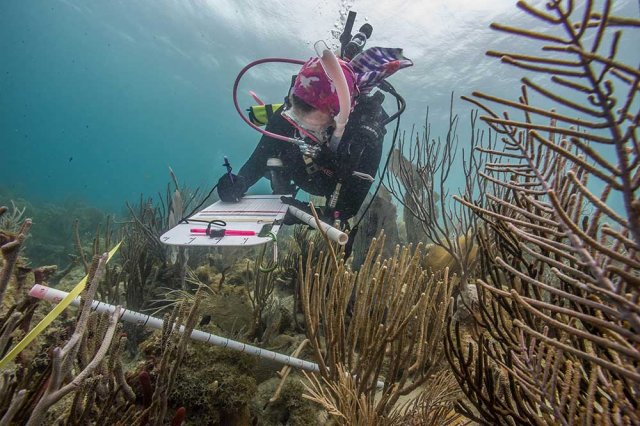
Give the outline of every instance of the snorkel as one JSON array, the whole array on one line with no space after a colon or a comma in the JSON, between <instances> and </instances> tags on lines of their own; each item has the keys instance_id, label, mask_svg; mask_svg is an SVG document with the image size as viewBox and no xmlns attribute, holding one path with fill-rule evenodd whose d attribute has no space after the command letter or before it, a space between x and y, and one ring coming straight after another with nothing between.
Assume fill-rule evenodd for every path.
<instances>
[{"instance_id":1,"label":"snorkel","mask_svg":"<svg viewBox=\"0 0 640 426\"><path fill-rule=\"evenodd\" d=\"M349 116L351 109L351 98L349 88L344 74L336 56L329 48L324 41L321 40L315 43L314 47L321 61L322 66L327 76L334 84L338 96L339 104L339 112L335 118L336 126L329 142L329 148L334 152L336 151L344 132Z\"/></svg>"}]
</instances>

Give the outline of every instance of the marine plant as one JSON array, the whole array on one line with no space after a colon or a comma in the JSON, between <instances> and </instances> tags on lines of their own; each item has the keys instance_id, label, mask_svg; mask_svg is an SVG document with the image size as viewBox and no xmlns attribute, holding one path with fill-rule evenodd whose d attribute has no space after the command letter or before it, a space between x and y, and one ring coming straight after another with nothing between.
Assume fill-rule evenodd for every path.
<instances>
[{"instance_id":1,"label":"marine plant","mask_svg":"<svg viewBox=\"0 0 640 426\"><path fill-rule=\"evenodd\" d=\"M510 45L541 46L537 53L489 51L487 55L500 58L501 62L537 74L537 78L522 77L519 98L512 100L477 91L465 98L483 110L482 120L501 136L502 149L479 149L490 157L480 177L490 186L481 202L456 197L486 222L479 235L483 277L477 279L479 301L475 335L465 337L458 322L451 320L447 343L448 358L467 400L459 403L458 410L481 424L640 424L640 198L640 145L637 132L640 121L638 50L630 65L620 54L629 35L637 38L640 18L615 15L615 1L579 3L555 0L538 7L521 0L516 5L537 23L534 29L492 23L492 28L528 43Z\"/></svg>"}]
</instances>

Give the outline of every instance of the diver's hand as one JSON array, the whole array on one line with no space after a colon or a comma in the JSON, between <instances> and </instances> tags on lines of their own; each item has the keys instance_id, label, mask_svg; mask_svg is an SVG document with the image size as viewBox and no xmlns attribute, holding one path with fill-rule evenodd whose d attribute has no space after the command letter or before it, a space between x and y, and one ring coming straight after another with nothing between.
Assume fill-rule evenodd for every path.
<instances>
[{"instance_id":1,"label":"diver's hand","mask_svg":"<svg viewBox=\"0 0 640 426\"><path fill-rule=\"evenodd\" d=\"M298 200L293 197L289 196L281 196L280 199L281 200L283 204L285 204L293 206L310 214L311 214L310 208L309 204L302 201Z\"/></svg>"},{"instance_id":2,"label":"diver's hand","mask_svg":"<svg viewBox=\"0 0 640 426\"><path fill-rule=\"evenodd\" d=\"M287 204L297 208L312 216L313 216L310 205L301 201L295 199L295 198L286 196L282 196L281 201L285 204ZM306 224L306 223L302 221L291 213L288 210L283 220L283 224L287 225ZM325 207L320 206L316 208L316 212L320 220L326 223L330 223L330 215L325 215Z\"/></svg>"},{"instance_id":3,"label":"diver's hand","mask_svg":"<svg viewBox=\"0 0 640 426\"><path fill-rule=\"evenodd\" d=\"M311 212L309 205L292 197L286 196L281 196L280 198L283 203L297 208L310 214ZM288 210L283 220L283 225L288 225L305 224L295 216Z\"/></svg>"},{"instance_id":4,"label":"diver's hand","mask_svg":"<svg viewBox=\"0 0 640 426\"><path fill-rule=\"evenodd\" d=\"M220 200L227 202L238 202L247 190L245 177L227 173L226 173L219 179L217 189Z\"/></svg>"}]
</instances>

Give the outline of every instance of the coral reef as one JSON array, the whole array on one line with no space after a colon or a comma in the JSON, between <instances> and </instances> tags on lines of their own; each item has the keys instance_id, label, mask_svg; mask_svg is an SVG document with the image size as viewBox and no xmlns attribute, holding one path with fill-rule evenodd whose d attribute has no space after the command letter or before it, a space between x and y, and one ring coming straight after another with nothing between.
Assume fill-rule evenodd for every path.
<instances>
[{"instance_id":1,"label":"coral reef","mask_svg":"<svg viewBox=\"0 0 640 426\"><path fill-rule=\"evenodd\" d=\"M8 286L17 263L20 250L30 228L32 223L31 219L27 219L23 223L16 235L4 233L0 236L0 249L2 254L3 262L2 268L0 270L0 303L2 303ZM6 212L8 208L4 207L0 211L0 215Z\"/></svg>"},{"instance_id":2,"label":"coral reef","mask_svg":"<svg viewBox=\"0 0 640 426\"><path fill-rule=\"evenodd\" d=\"M25 377L23 372L10 378L6 376L3 386L6 395L14 395L2 421L9 423L20 412L28 425L38 425L43 422L49 409L71 392L83 391L88 386L95 386L113 384L106 392L117 393L116 385L118 390L123 389L122 375L116 375L112 379L93 373L101 370L103 359L109 354L110 362L115 365L119 354L117 350L111 350L111 343L114 337L120 312L119 307L110 315L107 322L91 321L91 304L99 283L104 275L106 259L106 254L100 258L95 257L89 276L90 282L83 294L84 303L72 334L62 348L56 346L52 352L52 357L46 381L42 383L40 389L18 389L20 376ZM84 416L85 411L93 406L95 400L91 400L84 406L77 404L72 405L72 411L76 410ZM72 374L76 362L80 362L76 375ZM87 337L87 329L91 329L92 337ZM27 412L25 407L30 407Z\"/></svg>"},{"instance_id":3,"label":"coral reef","mask_svg":"<svg viewBox=\"0 0 640 426\"><path fill-rule=\"evenodd\" d=\"M259 251L259 253L254 262L253 275L253 280L245 279L245 283L250 284L251 288L248 289L247 294L251 304L253 315L251 327L247 336L250 341L256 340L265 333L266 329L264 314L269 304L272 304L275 281L275 272L278 266L278 264L269 259L266 268L263 264L267 247L266 243Z\"/></svg>"},{"instance_id":4,"label":"coral reef","mask_svg":"<svg viewBox=\"0 0 640 426\"><path fill-rule=\"evenodd\" d=\"M401 205L407 207L402 209L402 214L404 233L406 243L415 245L421 242L426 243L431 242L423 230L423 223L415 213L418 208L418 200L422 199L425 195L417 165L403 155L405 139L403 135L400 140L401 146L392 151L389 163L389 170L391 174L389 178L401 183L403 187L409 190L400 195L400 191L393 189L395 184L389 183L387 186L393 190L396 198L401 195L402 199ZM424 214L432 220L437 219L438 214L436 210ZM440 197L435 191L430 198L433 204L438 204ZM413 191L421 191L420 198L414 198ZM432 206L422 204L423 211ZM429 129L427 121L427 129Z\"/></svg>"},{"instance_id":5,"label":"coral reef","mask_svg":"<svg viewBox=\"0 0 640 426\"><path fill-rule=\"evenodd\" d=\"M447 134L433 138L428 113L423 130L402 138L390 161L391 173L363 221L351 260L321 232L298 226L280 234L278 264L265 251L199 250L166 247L157 237L181 220L200 195L180 186L173 172L164 195L156 201L141 196L138 206L128 205L128 219L118 224L98 210L77 202L38 209L21 200L0 209L0 353L0 424L242 425L246 424L453 425L469 421L490 425L549 424L640 424L640 356L640 220L639 69L617 56L626 34L638 34L640 18L616 16L614 1L588 2L579 6L570 1L552 0L537 8L522 0L517 6L538 23L530 29L494 24L494 29L528 43L511 46L542 45L539 53L489 51L488 55L538 76L524 79L516 100L479 92L464 98L481 109L471 113L469 148L458 157L458 117L450 105ZM88 281L79 310L66 310L20 353L11 350L51 308L27 295L33 282L67 287L86 272ZM190 332L198 328L317 363L317 371L300 374L287 366L278 372L274 362L202 343L190 343ZM108 316L90 311L94 299L164 316L164 329L151 334L138 325L118 325L119 307ZM402 206L408 245L400 248L394 199ZM460 159L464 183L454 196L449 184ZM121 257L106 265L103 253L122 239ZM42 238L28 237L36 228Z\"/></svg>"},{"instance_id":6,"label":"coral reef","mask_svg":"<svg viewBox=\"0 0 640 426\"><path fill-rule=\"evenodd\" d=\"M353 246L353 256L352 265L354 269L358 269L364 260L371 240L384 231L385 235L385 245L382 252L384 257L390 257L393 253L395 247L400 241L397 219L397 212L395 204L392 201L391 195L385 187L381 187L364 216L357 232Z\"/></svg>"},{"instance_id":7,"label":"coral reef","mask_svg":"<svg viewBox=\"0 0 640 426\"><path fill-rule=\"evenodd\" d=\"M305 390L301 377L293 377L286 381L279 392L278 398L272 401L275 392L281 382L278 378L273 378L261 383L258 387L257 394L252 403L252 411L256 417L260 419L260 424L267 426L274 426L286 424L293 426L310 426L321 425L319 415L319 408L309 400L302 397Z\"/></svg>"},{"instance_id":8,"label":"coral reef","mask_svg":"<svg viewBox=\"0 0 640 426\"><path fill-rule=\"evenodd\" d=\"M461 334L459 324L452 320L447 350L451 364L467 400L459 405L460 412L482 424L639 424L640 355L639 334L640 221L638 191L640 184L640 151L637 135L640 113L637 100L640 73L636 64L626 64L617 53L627 31L636 36L640 27L639 17L615 16L613 2L603 1L600 11L592 1L578 7L573 2L553 1L541 9L521 0L517 5L539 23L535 30L492 24L494 29L543 46L538 54L487 51L505 63L538 74L540 78L523 78L518 100L510 100L475 91L470 100L486 113L480 118L499 134L503 149L480 149L490 157L481 176L491 189L479 200L456 197L486 222L478 236L482 273L477 281L479 314L476 318L477 332L468 340ZM532 91L542 100L537 105L529 100Z\"/></svg>"},{"instance_id":9,"label":"coral reef","mask_svg":"<svg viewBox=\"0 0 640 426\"><path fill-rule=\"evenodd\" d=\"M384 424L392 414L400 396L424 386L441 367L440 362L444 356L440 343L443 337L453 284L445 270L441 282L421 268L422 246L418 246L415 250L398 248L392 257L383 261L380 254L384 243L384 236L372 242L365 261L358 273L352 271L332 252L328 256L321 252L317 264L300 265L302 295L306 324L306 332L319 366L319 377L309 376L310 383L307 389L307 397L321 404L339 424Z\"/></svg>"},{"instance_id":10,"label":"coral reef","mask_svg":"<svg viewBox=\"0 0 640 426\"><path fill-rule=\"evenodd\" d=\"M53 264L61 266L61 270L70 267L76 266L78 261L75 246L76 242L72 239L75 224L77 220L77 231L84 241L89 241L90 236L95 235L96 229L101 223L105 223L106 216L104 212L79 200L67 200L60 204L41 203L37 204L31 203L12 194L4 191L0 188L0 200L11 200L11 210L0 218L0 229L9 232L15 232L20 225L26 212L38 228L38 232L24 248L25 256L37 265Z\"/></svg>"},{"instance_id":11,"label":"coral reef","mask_svg":"<svg viewBox=\"0 0 640 426\"><path fill-rule=\"evenodd\" d=\"M120 312L119 306L108 316L91 313L91 305L100 287L105 291L104 295L117 293L120 278L119 269L106 267L106 254L100 257L96 256L91 264L87 264L89 284L81 294L83 302L75 321L64 312L26 349L3 360L3 374L0 383L0 410L3 425L12 421L23 424L61 423L68 424L114 424L117 420L130 424L165 424L165 418L172 418L175 424L180 424L186 416L184 408L167 411L167 399L188 340L188 334L182 334L172 327L184 318L188 330L196 320L197 302L189 312L184 304L175 310L183 313L168 318L163 336L163 349L155 379L155 391L143 408L136 404L137 396L130 383L123 362L123 351L128 339L121 333L118 323ZM25 219L17 233L0 230L4 257L2 265L3 288L7 288L1 304L0 329L1 355L18 342L30 328L32 318L40 318L43 314L36 310L36 299L27 295L28 285L34 281L46 285L55 271L55 267L28 268L20 250L31 224L31 219ZM92 243L94 253L111 244L108 226L103 240L95 236ZM84 259L80 235L76 234L76 244ZM5 213L9 209L2 207L0 213ZM3 224L8 226L13 222L5 220ZM14 213L13 218L22 216Z\"/></svg>"},{"instance_id":12,"label":"coral reef","mask_svg":"<svg viewBox=\"0 0 640 426\"><path fill-rule=\"evenodd\" d=\"M448 181L452 171L457 167L456 158L458 151L458 138L457 134L458 116L453 113L453 93L449 111L448 129L445 138L431 138L428 110L422 134L411 134L408 139L409 145L403 136L400 141L394 161L393 174L388 177L387 184L390 192L403 207L406 225L415 227L417 220L421 230L407 229L407 234L423 236L434 245L430 261L435 264L442 263L436 259L444 257L454 259L451 270L459 275L461 288L455 291L466 292L467 285L474 274L475 260L475 240L478 220L472 211L458 204L452 206L449 202L449 194ZM470 119L470 138L467 152L463 151L462 171L464 178L464 186L460 194L463 199L470 200L482 198L485 191L485 185L478 181L478 171L482 165L483 157L476 154L475 149L483 145L484 134L477 126L477 112L472 112ZM489 134L487 149L491 149L492 142ZM408 152L408 158L403 155L404 151ZM431 268L433 272L443 269Z\"/></svg>"},{"instance_id":13,"label":"coral reef","mask_svg":"<svg viewBox=\"0 0 640 426\"><path fill-rule=\"evenodd\" d=\"M171 314L165 316L160 343L162 354L156 373L156 386L148 408L138 417L147 420L150 425L163 425L167 413L169 397L176 382L178 372L181 368L191 333L195 326L198 316L199 297L196 292L195 302L190 306L185 303L175 306ZM184 330L180 333L179 328L180 322L184 322Z\"/></svg>"},{"instance_id":14,"label":"coral reef","mask_svg":"<svg viewBox=\"0 0 640 426\"><path fill-rule=\"evenodd\" d=\"M185 188L179 188L175 175L171 172L174 191L171 190L171 183L167 185L165 196L156 203L150 198L141 197L136 208L127 203L130 218L118 232L124 244L121 249L122 262L121 277L125 300L127 308L137 311L142 311L150 308L153 300L163 299L162 294L169 290L186 288L185 282L189 261L189 251L184 248L176 250L161 243L159 237L178 220L182 219L181 212L197 199L197 189L185 202L182 195L191 193ZM136 353L138 344L144 339L144 332L138 327L127 324L125 328L130 342L128 348L131 353ZM200 259L192 259L193 264Z\"/></svg>"},{"instance_id":15,"label":"coral reef","mask_svg":"<svg viewBox=\"0 0 640 426\"><path fill-rule=\"evenodd\" d=\"M247 355L220 348L213 348L209 345L195 342L189 349L177 377L176 384L172 390L170 396L172 403L179 406L185 406L189 415L189 421L198 424L204 425L227 424L248 408L251 400L257 390L257 384L252 375L255 360Z\"/></svg>"}]
</instances>

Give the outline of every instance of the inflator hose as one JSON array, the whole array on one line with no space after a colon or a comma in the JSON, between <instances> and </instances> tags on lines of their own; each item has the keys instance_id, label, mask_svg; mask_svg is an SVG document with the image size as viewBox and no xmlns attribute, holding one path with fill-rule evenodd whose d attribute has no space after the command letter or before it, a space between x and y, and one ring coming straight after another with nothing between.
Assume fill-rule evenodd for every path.
<instances>
[{"instance_id":1,"label":"inflator hose","mask_svg":"<svg viewBox=\"0 0 640 426\"><path fill-rule=\"evenodd\" d=\"M237 91L239 83L243 75L252 67L263 63L272 62L289 63L299 65L304 65L305 61L285 58L264 58L252 62L247 65L240 71L235 80L233 88L233 97L234 105L241 118L251 127L263 134L270 137L287 142L298 144L298 140L294 138L290 138L270 132L266 130L262 129L255 125L248 119L244 115L239 105L237 97Z\"/></svg>"}]
</instances>

